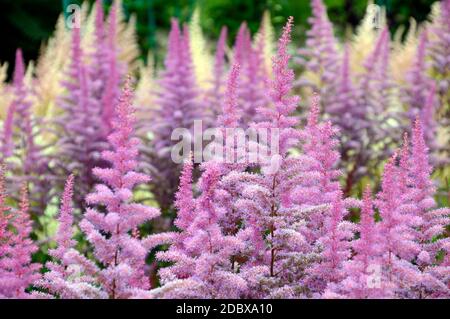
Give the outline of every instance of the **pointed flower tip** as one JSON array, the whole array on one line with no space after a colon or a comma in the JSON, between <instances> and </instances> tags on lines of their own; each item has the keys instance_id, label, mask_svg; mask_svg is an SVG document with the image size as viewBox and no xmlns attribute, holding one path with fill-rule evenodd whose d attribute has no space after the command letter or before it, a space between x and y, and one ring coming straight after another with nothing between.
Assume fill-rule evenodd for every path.
<instances>
[{"instance_id":1,"label":"pointed flower tip","mask_svg":"<svg viewBox=\"0 0 450 319\"><path fill-rule=\"evenodd\" d=\"M308 124L309 126L313 126L317 124L320 111L320 105L319 107L320 99L320 95L315 92L314 91L312 98L310 111L308 119Z\"/></svg>"},{"instance_id":2,"label":"pointed flower tip","mask_svg":"<svg viewBox=\"0 0 450 319\"><path fill-rule=\"evenodd\" d=\"M364 199L371 199L372 193L371 187L370 184L366 184L366 186L365 186L363 195Z\"/></svg>"},{"instance_id":3,"label":"pointed flower tip","mask_svg":"<svg viewBox=\"0 0 450 319\"><path fill-rule=\"evenodd\" d=\"M21 83L23 79L25 73L25 69L22 51L19 47L16 51L15 61L14 78L14 83L17 85Z\"/></svg>"}]
</instances>

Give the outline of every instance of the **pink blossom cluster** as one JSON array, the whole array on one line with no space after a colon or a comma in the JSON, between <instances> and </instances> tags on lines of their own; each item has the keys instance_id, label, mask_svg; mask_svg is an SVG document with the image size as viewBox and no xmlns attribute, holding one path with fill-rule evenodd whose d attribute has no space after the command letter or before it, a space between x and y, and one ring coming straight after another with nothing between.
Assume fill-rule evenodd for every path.
<instances>
[{"instance_id":1,"label":"pink blossom cluster","mask_svg":"<svg viewBox=\"0 0 450 319\"><path fill-rule=\"evenodd\" d=\"M156 108L149 109L151 120L139 118L134 101L132 77L120 62L116 25L119 1L114 2L105 21L101 0L95 1L94 48L83 48L83 28L72 28L70 60L61 84L65 92L56 100L61 112L51 119L37 117L31 108L32 91L25 81L23 57L18 49L10 104L2 128L0 184L0 298L120 299L167 298L235 299L376 298L450 298L450 211L437 196L438 186L433 176L437 145L433 144L439 123L435 119L435 103L445 100L444 79L437 81L426 73L427 47L434 48L434 67L441 70L438 54L447 47L425 31L421 34L416 56L401 94L409 109L401 115L387 112L393 87L387 67L390 56L389 30L384 27L363 66L364 72L355 79L350 66L350 44L340 51L322 1L312 0L313 16L306 46L296 61L312 72L320 73L321 86L315 86L307 111L301 109L297 87L312 86L293 72L291 50L294 19L289 17L278 40L270 73L264 64L264 27L254 42L245 22L240 26L233 49L227 49L227 28L223 28L216 47L212 81L204 88L196 81L189 28L172 19L164 67L157 79ZM171 161L172 133L177 127L192 130L196 119L227 134L227 128L264 129L278 134L278 153L260 162L225 163L215 158L198 164L190 152L181 166ZM49 219L57 228L54 235L41 239ZM46 129L60 133L59 138L42 143ZM450 0L442 1L441 16L449 17ZM232 153L239 152L235 143L222 146ZM37 251L47 257L43 263L36 262ZM360 178L363 190L351 192ZM379 181L373 173L376 169L382 172ZM396 120L392 131L385 126ZM264 141L257 141L257 147L266 147ZM377 159L379 166L368 167Z\"/></svg>"}]
</instances>

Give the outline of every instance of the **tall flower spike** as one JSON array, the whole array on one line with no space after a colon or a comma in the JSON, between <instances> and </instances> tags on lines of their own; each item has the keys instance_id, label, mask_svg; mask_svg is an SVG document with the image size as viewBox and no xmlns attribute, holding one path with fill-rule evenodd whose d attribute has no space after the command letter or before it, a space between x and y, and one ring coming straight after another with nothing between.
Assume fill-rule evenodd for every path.
<instances>
[{"instance_id":1,"label":"tall flower spike","mask_svg":"<svg viewBox=\"0 0 450 319\"><path fill-rule=\"evenodd\" d=\"M431 80L427 75L427 71L428 67L426 62L428 42L429 42L427 30L425 30L421 33L413 66L407 75L406 78L408 85L405 89L402 96L408 108L408 114L410 121L413 121L423 108L425 104L428 89L429 89Z\"/></svg>"},{"instance_id":2,"label":"tall flower spike","mask_svg":"<svg viewBox=\"0 0 450 319\"><path fill-rule=\"evenodd\" d=\"M238 298L244 295L247 288L246 283L239 275L231 258L243 248L241 241L234 236L224 236L219 225L220 215L220 209L216 204L215 195L221 175L221 164L213 162L208 162L203 165L204 170L199 184L201 193L200 197L196 200L196 216L189 228L182 232L184 249L180 250L173 246L165 253L159 253L158 259L168 261L175 261L175 272L172 267L160 270L161 278L166 285L159 289L154 289L153 294L158 297L171 298ZM186 286L182 283L191 283Z\"/></svg>"},{"instance_id":3,"label":"tall flower spike","mask_svg":"<svg viewBox=\"0 0 450 319\"><path fill-rule=\"evenodd\" d=\"M102 116L102 102L95 94L94 84L89 74L90 69L84 62L85 55L80 43L80 28L73 28L70 57L70 63L61 84L65 91L57 98L57 105L65 111L55 119L61 131L62 138L57 141L57 152L53 159L53 163L61 184L59 186L62 190L64 181L69 174L74 173L79 181L74 186L74 202L77 208L84 210L84 198L93 188L97 180L92 176L91 172L94 167L103 167L107 165L100 157L101 152L109 147L106 139Z\"/></svg>"},{"instance_id":4,"label":"tall flower spike","mask_svg":"<svg viewBox=\"0 0 450 319\"><path fill-rule=\"evenodd\" d=\"M288 48L293 19L289 18L278 44L278 53L273 59L273 79L270 83L269 95L272 103L270 107L259 109L266 121L256 123L254 127L268 130L268 134L278 134L277 152L270 155L270 166L264 159L257 163L261 168L260 173L230 172L223 183L234 183L239 194L232 204L235 210L241 213L246 227L238 233L246 242L248 263L240 266L242 277L246 279L249 286L247 298L292 298L305 297L309 292L309 286L305 285L305 270L320 257L305 237L306 217L314 211L327 211L328 205L312 205L306 200L299 203L295 202L298 196L295 187L305 180L302 170L306 165L310 165L311 160L291 154L287 151L299 142L302 133L294 128L298 120L291 116L298 103L298 96L291 96L293 72L288 65L289 59Z\"/></svg>"},{"instance_id":5,"label":"tall flower spike","mask_svg":"<svg viewBox=\"0 0 450 319\"><path fill-rule=\"evenodd\" d=\"M87 210L81 223L80 227L94 247L94 255L105 267L98 271L98 283L103 291L111 298L128 298L149 288L149 281L145 274L145 260L147 253L155 244L151 239L134 237L130 234L145 222L159 216L159 210L140 204L132 203L133 189L135 185L148 182L150 180L149 176L136 172L139 140L133 136L135 119L134 110L131 104L132 96L130 85L130 78L128 78L116 109L113 124L113 130L108 139L113 150L103 152L102 157L111 164L111 168L94 168L93 172L104 184L98 184L95 191L85 198L89 205L105 205L106 214L100 212L93 208Z\"/></svg>"},{"instance_id":6,"label":"tall flower spike","mask_svg":"<svg viewBox=\"0 0 450 319\"><path fill-rule=\"evenodd\" d=\"M106 31L104 18L103 0L96 0L95 4L94 31L93 43L91 45L93 49L89 52L90 62L89 67L87 70L88 76L91 83L91 88L93 96L100 104L101 112L105 116L104 110L109 117L112 106L108 105L106 110L103 109L102 99L106 93L108 97L107 87L110 80L109 76L111 59L110 61L110 49L108 43L108 32ZM103 128L108 133L106 122L102 122ZM115 34L109 34L110 37L115 37ZM112 31L115 33L114 26L110 25L113 29ZM114 6L113 8L113 15L114 13Z\"/></svg>"},{"instance_id":7,"label":"tall flower spike","mask_svg":"<svg viewBox=\"0 0 450 319\"><path fill-rule=\"evenodd\" d=\"M30 237L32 223L29 217L29 205L27 187L23 185L21 191L21 199L17 213L12 217L11 226L15 229L11 233L7 242L9 243L4 255L0 260L0 296L7 298L27 298L31 296L26 291L34 282L40 278L39 270L41 265L32 262L32 254L36 252L38 248L33 242Z\"/></svg>"},{"instance_id":8,"label":"tall flower spike","mask_svg":"<svg viewBox=\"0 0 450 319\"><path fill-rule=\"evenodd\" d=\"M411 164L409 172L412 180L413 192L413 201L417 206L416 214L423 219L422 231L420 232L421 238L420 242L426 245L424 248L432 254L436 254L436 244L431 243L435 238L444 232L444 227L449 223L448 213L448 209L435 209L436 204L433 198L435 191L435 187L431 178L432 168L429 163L428 154L428 149L425 143L424 134L420 120L417 118L414 125L412 139L412 145Z\"/></svg>"},{"instance_id":9,"label":"tall flower spike","mask_svg":"<svg viewBox=\"0 0 450 319\"><path fill-rule=\"evenodd\" d=\"M293 86L294 74L293 70L288 67L290 56L288 52L288 46L291 40L291 33L293 25L293 17L289 17L287 24L284 26L282 35L279 40L277 54L273 59L273 80L270 81L270 88L268 93L274 108L264 107L257 109L262 115L264 120L257 126L269 128L277 128L286 132L280 132L279 151L283 157L291 145L296 143L297 132L293 128L299 120L289 115L298 107L299 95L288 96Z\"/></svg>"},{"instance_id":10,"label":"tall flower spike","mask_svg":"<svg viewBox=\"0 0 450 319\"><path fill-rule=\"evenodd\" d=\"M437 84L437 90L439 98L440 110L441 110L443 125L449 125L444 119L448 119L450 100L450 86L448 80L450 76L450 62L447 58L450 54L450 48L448 44L448 38L450 34L450 0L444 0L435 4L439 7L438 14L430 26L430 34L434 35L430 42L430 53L432 68L432 76Z\"/></svg>"},{"instance_id":11,"label":"tall flower spike","mask_svg":"<svg viewBox=\"0 0 450 319\"><path fill-rule=\"evenodd\" d=\"M324 248L320 255L320 262L313 265L308 271L310 277L310 281L314 282L313 286L315 290L322 292L326 287L327 283L339 283L344 277L343 263L350 257L350 241L353 237L353 229L352 224L343 220L348 211L344 207L342 192L339 192L332 203L330 213L325 219L325 227L326 231L324 236L319 239L319 244Z\"/></svg>"},{"instance_id":12,"label":"tall flower spike","mask_svg":"<svg viewBox=\"0 0 450 319\"><path fill-rule=\"evenodd\" d=\"M305 85L312 86L313 90L319 92L324 106L327 107L329 102L332 102L336 83L337 76L339 72L339 57L337 49L337 41L334 35L333 27L327 15L326 8L321 0L311 0L312 16L308 21L312 28L307 31L307 35L306 48L298 50L300 56L295 60L306 69L306 73L298 81L297 85Z\"/></svg>"},{"instance_id":13,"label":"tall flower spike","mask_svg":"<svg viewBox=\"0 0 450 319\"><path fill-rule=\"evenodd\" d=\"M6 254L7 250L8 227L10 216L9 212L8 214L9 209L6 205L6 201L5 178L5 168L2 164L0 167L0 259Z\"/></svg>"},{"instance_id":14,"label":"tall flower spike","mask_svg":"<svg viewBox=\"0 0 450 319\"><path fill-rule=\"evenodd\" d=\"M379 298L383 297L382 291L377 286L376 272L381 269L379 259L382 248L379 243L380 239L377 230L374 217L373 203L371 193L369 184L365 189L363 197L363 202L360 216L360 221L357 229L360 238L350 243L355 253L353 258L345 261L343 267L345 279L336 284L330 283L327 288L324 294L324 298L355 298L359 299L368 298Z\"/></svg>"},{"instance_id":15,"label":"tall flower spike","mask_svg":"<svg viewBox=\"0 0 450 319\"><path fill-rule=\"evenodd\" d=\"M191 224L194 217L194 199L192 187L193 187L193 170L192 153L191 156L185 161L181 175L179 188L176 194L176 202L175 204L178 211L177 219L175 221L175 225L180 229L185 230Z\"/></svg>"},{"instance_id":16,"label":"tall flower spike","mask_svg":"<svg viewBox=\"0 0 450 319\"><path fill-rule=\"evenodd\" d=\"M319 123L319 109L320 101L319 97L316 93L313 97L306 127L302 133L302 146L303 152L302 156L301 181L298 183L294 183L291 197L293 202L302 205L319 205L330 204L334 201L340 190L338 179L342 173L337 169L338 163L340 157L337 151L338 142L336 138L337 132L336 128L332 126L331 122L327 122ZM328 213L319 210L310 212L308 219L309 221L305 234L308 241L313 245L316 240L325 235L326 230L324 224L325 217Z\"/></svg>"},{"instance_id":17,"label":"tall flower spike","mask_svg":"<svg viewBox=\"0 0 450 319\"><path fill-rule=\"evenodd\" d=\"M239 102L241 113L240 126L245 129L253 122L258 122L262 119L257 109L267 107L269 103L269 99L266 93L268 76L264 63L264 38L260 37L258 42L254 43L253 46L249 42L247 52L242 60L241 68L242 70L242 74L239 87L238 86Z\"/></svg>"},{"instance_id":18,"label":"tall flower spike","mask_svg":"<svg viewBox=\"0 0 450 319\"><path fill-rule=\"evenodd\" d=\"M239 116L238 112L237 91L237 86L239 78L240 68L239 64L234 64L231 71L227 82L227 86L225 94L225 102L224 102L222 114L219 121L221 126L225 128L233 128L238 127L238 122Z\"/></svg>"},{"instance_id":19,"label":"tall flower spike","mask_svg":"<svg viewBox=\"0 0 450 319\"><path fill-rule=\"evenodd\" d=\"M251 48L251 35L246 22L243 22L240 26L236 37L233 55L233 63L243 65L248 53L250 48Z\"/></svg>"},{"instance_id":20,"label":"tall flower spike","mask_svg":"<svg viewBox=\"0 0 450 319\"><path fill-rule=\"evenodd\" d=\"M57 248L51 253L54 258L62 259L65 252L74 247L76 242L72 239L73 233L72 229L73 225L73 210L72 203L74 180L74 175L70 175L67 179L61 201L61 206L59 215L58 219L59 225L58 231L56 236Z\"/></svg>"},{"instance_id":21,"label":"tall flower spike","mask_svg":"<svg viewBox=\"0 0 450 319\"><path fill-rule=\"evenodd\" d=\"M150 130L154 133L154 138L151 143L151 149L142 153L147 156L146 161L152 165L153 187L152 191L162 210L167 211L171 209L178 183L181 167L178 163L174 163L171 158L171 149L176 143L170 139L175 129L182 128L189 130L193 135L194 120L201 120L207 121L208 117L205 111L204 104L200 99L200 93L197 87L190 53L188 28L185 27L182 34L177 19L172 19L167 55L165 61L165 69L161 75L159 84L160 88L157 101L159 108L155 112ZM196 159L198 154L193 154Z\"/></svg>"},{"instance_id":22,"label":"tall flower spike","mask_svg":"<svg viewBox=\"0 0 450 319\"><path fill-rule=\"evenodd\" d=\"M119 81L120 77L119 75L118 54L116 46L117 38L117 32L116 28L117 22L118 1L115 1L112 6L109 15L109 27L106 41L108 50L108 75L102 97L102 115L105 126L110 131L112 123L111 122L113 118L114 107L117 102L117 99L120 93L119 89L120 85Z\"/></svg>"},{"instance_id":23,"label":"tall flower spike","mask_svg":"<svg viewBox=\"0 0 450 319\"><path fill-rule=\"evenodd\" d=\"M395 165L398 157L395 153L385 166L382 181L381 190L377 195L376 206L379 210L382 221L379 225L380 238L383 249L380 263L383 270L381 281L381 289L384 297L392 297L399 296L405 293L415 285L420 275L418 268L410 262L416 258L420 251L420 246L414 240L414 230L417 225L417 219L413 218L407 213L411 211L411 206L409 202L409 194L405 190L405 185L401 185L402 181L400 177L399 168Z\"/></svg>"},{"instance_id":24,"label":"tall flower spike","mask_svg":"<svg viewBox=\"0 0 450 319\"><path fill-rule=\"evenodd\" d=\"M73 211L72 204L74 176L70 175L67 179L62 197L60 210L58 218L59 226L56 235L57 248L49 250L49 254L53 260L46 262L45 267L49 270L43 274L42 278L33 284L37 287L43 289L46 293L38 292L33 292L34 296L40 298L51 298L55 297L65 299L107 298L106 296L100 289L95 286L95 282L92 274L97 271L95 264L83 256L75 250L76 241L71 238L74 236L73 225Z\"/></svg>"},{"instance_id":25,"label":"tall flower spike","mask_svg":"<svg viewBox=\"0 0 450 319\"><path fill-rule=\"evenodd\" d=\"M402 127L391 123L402 123L402 115L391 109L392 82L390 78L388 63L390 48L389 32L386 26L381 32L376 43L375 47L364 63L364 73L360 76L356 88L356 100L354 119L346 122L356 123L356 133L351 134L351 140L343 140L343 148L348 152L343 153L344 163L347 170L344 192L348 194L357 183L365 174L375 172L379 162L389 154L389 147L401 138ZM373 145L381 146L373 149Z\"/></svg>"}]
</instances>

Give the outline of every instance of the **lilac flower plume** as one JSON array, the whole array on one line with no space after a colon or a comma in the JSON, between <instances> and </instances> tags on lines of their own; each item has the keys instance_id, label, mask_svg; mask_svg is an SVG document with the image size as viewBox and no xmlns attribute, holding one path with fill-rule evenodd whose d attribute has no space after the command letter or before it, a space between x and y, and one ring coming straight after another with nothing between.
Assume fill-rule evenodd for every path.
<instances>
[{"instance_id":1,"label":"lilac flower plume","mask_svg":"<svg viewBox=\"0 0 450 319\"><path fill-rule=\"evenodd\" d=\"M19 48L10 82L4 65L0 65L0 151L0 299L392 299L445 299L450 297L450 266L449 149L448 145L450 0L443 0L433 5L430 19L416 29L413 22L404 40L400 31L393 38L382 8L372 4L355 37L336 37L323 0L311 0L312 13L305 43L291 39L300 33L289 16L276 44L267 12L256 36L253 23L242 22L237 30L223 25L217 39L203 38L201 16L197 10L191 28L171 19L166 52L150 50L150 64L135 67L139 55L134 15L128 16L129 4L117 0L104 7L104 1L96 0L90 10L82 5L77 25L61 19L35 65L31 60L27 68ZM229 34L237 34L233 44L228 47ZM139 95L134 99L133 86L137 84ZM165 32L157 32L158 42ZM166 56L159 64L160 53Z\"/></svg>"}]
</instances>

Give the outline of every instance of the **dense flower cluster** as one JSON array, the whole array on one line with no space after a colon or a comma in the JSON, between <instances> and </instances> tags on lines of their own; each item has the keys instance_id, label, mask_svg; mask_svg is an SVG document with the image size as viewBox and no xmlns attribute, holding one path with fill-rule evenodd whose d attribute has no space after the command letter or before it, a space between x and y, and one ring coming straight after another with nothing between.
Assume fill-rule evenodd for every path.
<instances>
[{"instance_id":1,"label":"dense flower cluster","mask_svg":"<svg viewBox=\"0 0 450 319\"><path fill-rule=\"evenodd\" d=\"M163 69L155 75L151 65L137 67L133 27L124 20L120 1L113 1L106 19L101 0L97 0L90 13L84 6L78 18L81 24L66 30L62 24L41 60L39 72L26 72L21 50L17 51L13 82L0 85L0 97L9 102L1 120L0 221L0 298L112 298L450 298L449 196L440 196L441 180L448 173L449 145L448 123L449 95L450 0L435 4L430 21L408 35L406 43L395 43L382 16L378 26L370 26L370 11L354 38L342 45L335 35L322 0L312 0L312 16L305 47L292 52L293 17L288 18L277 43L273 43L269 15L265 14L259 32L253 37L246 23L241 24L233 47L227 48L228 27L223 27L213 56L209 56L198 22L198 10L189 26L172 19ZM224 161L218 157L204 158L196 151L184 155L183 165L172 160L174 130L181 128L193 133L197 119L204 129L214 128L226 138L226 144L210 143L235 161ZM239 146L233 129L276 136L269 141L260 138ZM60 67L50 68L47 59L61 52L70 52L68 62L54 61ZM250 159L253 150L277 150L254 161ZM395 69L401 56L407 62L401 78ZM41 71L47 67L57 74L52 81ZM133 75L138 71L137 96L133 96ZM47 260L43 265L34 261L36 251ZM371 45L361 50L368 42L360 35L366 31ZM291 61L300 68L297 79ZM44 98L42 89L54 85Z\"/></svg>"}]
</instances>

